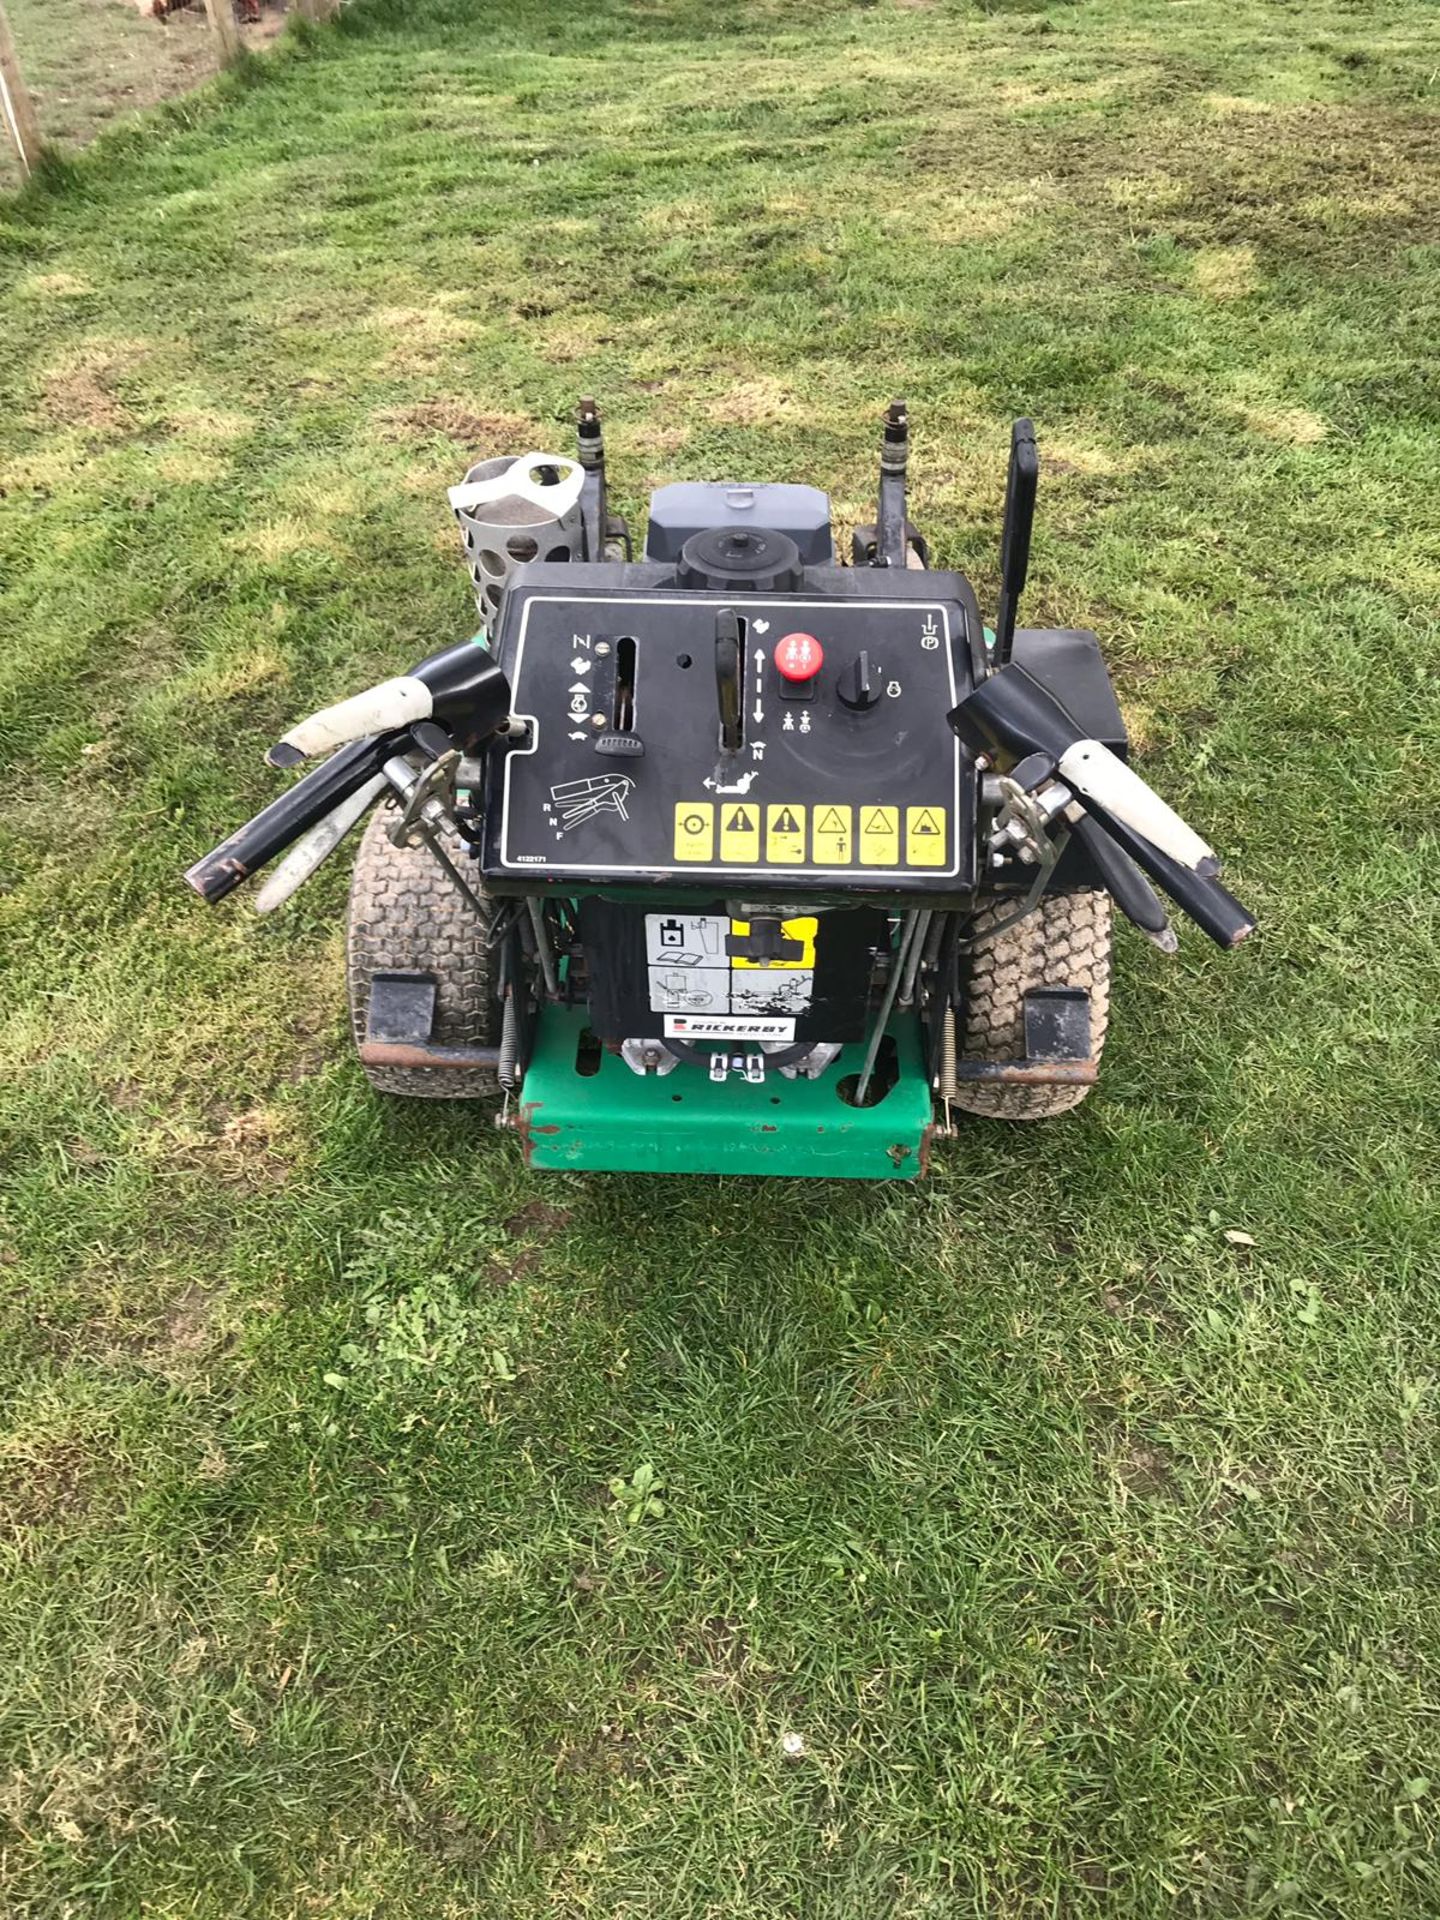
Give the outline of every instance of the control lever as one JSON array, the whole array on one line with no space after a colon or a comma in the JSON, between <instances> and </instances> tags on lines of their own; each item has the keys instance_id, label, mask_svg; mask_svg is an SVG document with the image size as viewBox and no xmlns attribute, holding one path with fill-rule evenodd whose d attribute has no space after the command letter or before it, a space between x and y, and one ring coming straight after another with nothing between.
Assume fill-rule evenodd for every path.
<instances>
[{"instance_id":1,"label":"control lever","mask_svg":"<svg viewBox=\"0 0 1440 1920\"><path fill-rule=\"evenodd\" d=\"M722 753L737 754L743 743L743 694L742 677L743 639L739 617L732 608L719 610L716 617L715 668L720 720L720 742Z\"/></svg>"},{"instance_id":2,"label":"control lever","mask_svg":"<svg viewBox=\"0 0 1440 1920\"><path fill-rule=\"evenodd\" d=\"M253 902L255 913L268 914L284 904L305 884L336 849L390 783L382 770L323 817L294 843L256 895Z\"/></svg>"},{"instance_id":3,"label":"control lever","mask_svg":"<svg viewBox=\"0 0 1440 1920\"><path fill-rule=\"evenodd\" d=\"M259 868L292 845L383 772L388 761L409 743L408 731L401 729L355 741L341 747L186 872L185 881L211 905L225 898Z\"/></svg>"},{"instance_id":4,"label":"control lever","mask_svg":"<svg viewBox=\"0 0 1440 1920\"><path fill-rule=\"evenodd\" d=\"M1027 579L1039 470L1039 459L1032 422L1025 418L1013 423L1001 546L1001 591L997 610L993 666L998 670L1008 665L1011 659L1018 601Z\"/></svg>"},{"instance_id":5,"label":"control lever","mask_svg":"<svg viewBox=\"0 0 1440 1920\"><path fill-rule=\"evenodd\" d=\"M908 414L904 401L896 400L888 409L883 432L880 480L877 509L876 564L904 569L907 562L906 474L908 459Z\"/></svg>"},{"instance_id":6,"label":"control lever","mask_svg":"<svg viewBox=\"0 0 1440 1920\"><path fill-rule=\"evenodd\" d=\"M1137 774L1100 742L1088 738L1064 705L1022 668L1013 664L996 670L953 709L947 718L958 737L973 749L995 757L1002 766L1016 767L1034 756L1040 769L1051 764L1084 810L1120 850L1147 873L1174 902L1222 947L1237 946L1255 927L1254 917L1215 879L1220 865L1213 851ZM1117 896L1147 930L1155 912L1134 884L1122 884Z\"/></svg>"},{"instance_id":7,"label":"control lever","mask_svg":"<svg viewBox=\"0 0 1440 1920\"><path fill-rule=\"evenodd\" d=\"M185 875L186 882L209 904L219 903L259 869L289 849L289 855L256 898L257 911L269 912L288 900L333 851L388 785L410 803L418 786L421 798L405 814L407 829L417 808L423 811L422 828L429 831L438 822L448 827L453 822L454 780L461 756L450 733L434 722L418 721L413 727L393 729L342 746L217 847L194 864ZM418 775L406 755L418 751L427 766Z\"/></svg>"},{"instance_id":8,"label":"control lever","mask_svg":"<svg viewBox=\"0 0 1440 1920\"><path fill-rule=\"evenodd\" d=\"M1159 898L1135 863L1095 819L1073 803L1064 816L1082 844L1110 894L1127 918L1163 952L1173 953L1179 944Z\"/></svg>"}]
</instances>

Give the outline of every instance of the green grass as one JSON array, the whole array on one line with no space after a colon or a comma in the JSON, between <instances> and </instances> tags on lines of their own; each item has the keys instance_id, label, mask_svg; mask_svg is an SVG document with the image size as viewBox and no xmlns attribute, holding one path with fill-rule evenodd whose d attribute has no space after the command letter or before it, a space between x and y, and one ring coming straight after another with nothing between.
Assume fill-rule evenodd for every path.
<instances>
[{"instance_id":1,"label":"green grass","mask_svg":"<svg viewBox=\"0 0 1440 1920\"><path fill-rule=\"evenodd\" d=\"M1030 9L681 0L381 5L99 145L52 191L0 208L0 1068L1 1449L0 1904L14 1916L756 1916L1420 1916L1438 1913L1437 1102L1435 325L1436 38L1429 8L1112 0ZM1048 458L1030 612L1101 631L1147 771L1221 848L1264 933L1232 959L1189 937L1177 963L1122 940L1114 1032L1100 1092L1053 1130L973 1124L919 1190L526 1175L481 1113L378 1105L347 1054L340 1011L340 871L273 923L198 907L178 872L274 791L259 753L288 719L467 631L471 604L442 489L477 452L556 441L580 392L601 395L623 505L670 477L803 477L867 517L879 406L903 390L918 424L916 519L990 603L1007 419L1032 412ZM609 1490L650 1465L664 1512Z\"/></svg>"}]
</instances>

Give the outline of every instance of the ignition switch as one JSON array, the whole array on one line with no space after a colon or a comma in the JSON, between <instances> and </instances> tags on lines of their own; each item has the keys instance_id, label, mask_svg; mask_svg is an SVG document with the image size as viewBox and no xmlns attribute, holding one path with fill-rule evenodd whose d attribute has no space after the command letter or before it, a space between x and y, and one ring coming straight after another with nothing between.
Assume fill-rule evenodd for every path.
<instances>
[{"instance_id":1,"label":"ignition switch","mask_svg":"<svg viewBox=\"0 0 1440 1920\"><path fill-rule=\"evenodd\" d=\"M839 698L846 707L854 711L866 711L874 707L881 698L881 686L879 674L866 650L862 650L852 664L841 673L837 689Z\"/></svg>"}]
</instances>

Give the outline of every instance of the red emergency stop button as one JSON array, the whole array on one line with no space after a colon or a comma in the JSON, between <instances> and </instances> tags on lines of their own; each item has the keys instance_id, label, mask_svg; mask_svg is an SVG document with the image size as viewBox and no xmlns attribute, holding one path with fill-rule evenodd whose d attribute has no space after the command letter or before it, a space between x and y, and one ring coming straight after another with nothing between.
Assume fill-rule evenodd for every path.
<instances>
[{"instance_id":1,"label":"red emergency stop button","mask_svg":"<svg viewBox=\"0 0 1440 1920\"><path fill-rule=\"evenodd\" d=\"M777 642L774 653L775 665L784 681L797 684L808 682L818 674L823 664L824 655L820 642L811 634L796 631L784 636Z\"/></svg>"}]
</instances>

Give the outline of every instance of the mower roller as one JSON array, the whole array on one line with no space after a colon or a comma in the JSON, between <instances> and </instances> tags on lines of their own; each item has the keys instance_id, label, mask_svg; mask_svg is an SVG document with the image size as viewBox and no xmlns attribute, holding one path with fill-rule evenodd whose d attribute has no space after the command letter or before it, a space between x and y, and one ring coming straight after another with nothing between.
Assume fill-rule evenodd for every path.
<instances>
[{"instance_id":1,"label":"mower roller","mask_svg":"<svg viewBox=\"0 0 1440 1920\"><path fill-rule=\"evenodd\" d=\"M827 495L797 484L675 484L652 495L643 557L607 501L601 420L591 401L580 406L577 459L539 453L481 463L451 492L485 625L476 636L299 723L266 756L278 768L328 756L185 876L214 902L283 853L256 903L265 912L286 901L369 810L351 885L347 970L354 1041L371 1085L387 1095L493 1101L535 1168L916 1178L962 1114L1031 1121L1073 1109L1095 1081L1109 1014L1111 902L1164 952L1176 947L1161 893L1225 948L1241 942L1255 922L1219 882L1216 855L1128 766L1125 728L1093 633L1018 627L1040 466L1030 422L1013 428L995 626L987 630L967 579L929 566L929 547L906 513L909 419L898 401L884 418L877 516L838 563Z\"/></svg>"}]
</instances>

